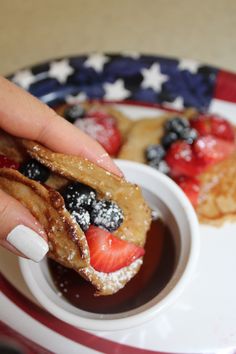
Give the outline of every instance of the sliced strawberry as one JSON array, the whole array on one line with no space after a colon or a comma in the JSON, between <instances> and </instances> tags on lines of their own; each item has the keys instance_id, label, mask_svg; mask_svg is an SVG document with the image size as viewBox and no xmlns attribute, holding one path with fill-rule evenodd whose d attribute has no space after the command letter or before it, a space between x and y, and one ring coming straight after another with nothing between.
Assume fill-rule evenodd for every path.
<instances>
[{"instance_id":1,"label":"sliced strawberry","mask_svg":"<svg viewBox=\"0 0 236 354\"><path fill-rule=\"evenodd\" d=\"M108 273L116 271L131 264L135 260L143 256L145 252L143 248L138 246L134 244L118 238L107 231L98 227L91 225L86 233L86 236L90 252L90 258L91 266L96 270L102 272Z\"/></svg>"},{"instance_id":2,"label":"sliced strawberry","mask_svg":"<svg viewBox=\"0 0 236 354\"><path fill-rule=\"evenodd\" d=\"M0 168L4 168L4 167L6 168L19 169L19 163L16 162L10 159L4 155L1 155L0 153Z\"/></svg>"},{"instance_id":3,"label":"sliced strawberry","mask_svg":"<svg viewBox=\"0 0 236 354\"><path fill-rule=\"evenodd\" d=\"M196 178L192 177L185 176L181 176L174 179L175 181L179 186L185 193L194 207L196 207L198 203L199 191L200 189L199 182Z\"/></svg>"},{"instance_id":4,"label":"sliced strawberry","mask_svg":"<svg viewBox=\"0 0 236 354\"><path fill-rule=\"evenodd\" d=\"M100 111L96 110L90 109L92 110L87 111L86 114L87 117L100 118L104 119L111 118L111 114L110 116L107 112L99 110Z\"/></svg>"},{"instance_id":5,"label":"sliced strawberry","mask_svg":"<svg viewBox=\"0 0 236 354\"><path fill-rule=\"evenodd\" d=\"M205 167L205 162L198 159L193 153L191 146L187 142L179 140L172 144L168 150L165 159L171 170L171 176L176 177L184 175L188 176L193 177L197 175L203 171Z\"/></svg>"},{"instance_id":6,"label":"sliced strawberry","mask_svg":"<svg viewBox=\"0 0 236 354\"><path fill-rule=\"evenodd\" d=\"M210 134L222 139L230 141L234 141L235 139L235 132L234 128L231 124L230 122L223 118L213 115L202 114L198 116L198 117L191 120L191 126L198 131L199 135L202 136L208 135Z\"/></svg>"},{"instance_id":7,"label":"sliced strawberry","mask_svg":"<svg viewBox=\"0 0 236 354\"><path fill-rule=\"evenodd\" d=\"M235 151L235 144L232 142L217 138L217 137L211 135L207 135L201 137L197 139L193 145L193 149L195 156L208 166L220 161L226 158L227 157Z\"/></svg>"},{"instance_id":8,"label":"sliced strawberry","mask_svg":"<svg viewBox=\"0 0 236 354\"><path fill-rule=\"evenodd\" d=\"M121 144L121 135L115 121L112 117L91 117L89 118L79 119L75 121L75 126L79 127L82 130L96 140L103 146L107 153L113 156L117 154L120 148Z\"/></svg>"}]
</instances>

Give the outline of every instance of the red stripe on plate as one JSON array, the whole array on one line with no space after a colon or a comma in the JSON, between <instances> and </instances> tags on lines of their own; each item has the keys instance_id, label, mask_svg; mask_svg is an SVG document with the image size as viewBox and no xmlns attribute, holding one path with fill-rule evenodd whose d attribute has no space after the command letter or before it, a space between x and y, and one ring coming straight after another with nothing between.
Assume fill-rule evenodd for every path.
<instances>
[{"instance_id":1,"label":"red stripe on plate","mask_svg":"<svg viewBox=\"0 0 236 354\"><path fill-rule=\"evenodd\" d=\"M65 337L75 342L98 351L105 353L128 354L162 354L162 352L155 351L142 349L137 348L119 343L113 342L113 341L98 337L87 332L83 330L81 330L62 321L52 315L34 303L21 293L0 273L0 287L2 291L5 295L10 300L22 310L33 318L47 327Z\"/></svg>"},{"instance_id":2,"label":"red stripe on plate","mask_svg":"<svg viewBox=\"0 0 236 354\"><path fill-rule=\"evenodd\" d=\"M0 347L2 351L3 354L5 347L10 350L11 349L19 350L20 353L29 354L53 354L53 352L49 351L41 346L33 342L27 338L11 328L0 321Z\"/></svg>"},{"instance_id":3,"label":"red stripe on plate","mask_svg":"<svg viewBox=\"0 0 236 354\"><path fill-rule=\"evenodd\" d=\"M236 74L226 71L222 70L218 73L215 87L215 91L213 97L219 99L226 101L232 102L236 103Z\"/></svg>"}]
</instances>

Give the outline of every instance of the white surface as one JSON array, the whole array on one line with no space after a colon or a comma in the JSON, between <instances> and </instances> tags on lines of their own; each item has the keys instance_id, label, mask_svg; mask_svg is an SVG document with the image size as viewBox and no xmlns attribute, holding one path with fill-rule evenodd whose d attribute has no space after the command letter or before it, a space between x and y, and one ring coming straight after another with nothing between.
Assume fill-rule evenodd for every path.
<instances>
[{"instance_id":1,"label":"white surface","mask_svg":"<svg viewBox=\"0 0 236 354\"><path fill-rule=\"evenodd\" d=\"M159 315L154 319L141 326L128 330L112 332L93 332L98 336L136 347L159 351L166 351L174 353L210 353L214 352L227 354L235 352L236 344L236 284L234 280L234 271L236 267L235 251L236 247L236 224L226 224L220 228L200 226L201 246L198 265L189 285L179 298L177 302L166 311L164 315ZM24 321L20 320L21 326L17 325L14 314L15 306L9 302L7 306L0 297L0 303L1 319L3 315L8 324L22 333L28 325L30 318L26 315ZM127 113L138 118L142 116L154 116L163 113L159 110L141 107L121 106L123 110L127 108ZM30 327L30 333L34 332L36 337L41 335L41 328L37 327ZM0 259L1 266L7 277L7 264L2 264ZM226 103L222 102L227 111ZM228 111L230 115L231 103ZM212 107L217 107L213 102ZM231 117L235 117L233 111Z\"/></svg>"},{"instance_id":2,"label":"white surface","mask_svg":"<svg viewBox=\"0 0 236 354\"><path fill-rule=\"evenodd\" d=\"M32 260L36 262L41 261L49 250L48 244L41 236L31 229L23 225L18 225L7 235L7 241L19 251L27 257Z\"/></svg>"}]
</instances>

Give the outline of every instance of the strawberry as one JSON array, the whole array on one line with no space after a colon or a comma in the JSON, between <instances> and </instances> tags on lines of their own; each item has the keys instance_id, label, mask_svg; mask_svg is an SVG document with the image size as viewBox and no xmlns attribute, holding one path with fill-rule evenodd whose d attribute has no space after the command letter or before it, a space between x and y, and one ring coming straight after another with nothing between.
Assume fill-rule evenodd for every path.
<instances>
[{"instance_id":1,"label":"strawberry","mask_svg":"<svg viewBox=\"0 0 236 354\"><path fill-rule=\"evenodd\" d=\"M100 118L104 119L111 118L111 114L110 116L107 112L100 110L99 111L97 110L90 109L90 110L86 112L86 117Z\"/></svg>"},{"instance_id":2,"label":"strawberry","mask_svg":"<svg viewBox=\"0 0 236 354\"><path fill-rule=\"evenodd\" d=\"M145 252L143 248L134 244L118 238L107 231L98 227L91 225L86 233L86 236L90 252L90 259L91 265L95 270L106 273L114 272L120 269L129 265L134 261L139 258L143 256Z\"/></svg>"},{"instance_id":3,"label":"strawberry","mask_svg":"<svg viewBox=\"0 0 236 354\"><path fill-rule=\"evenodd\" d=\"M170 146L166 154L165 159L171 170L171 176L176 177L184 175L188 176L193 177L197 175L202 172L205 167L205 163L197 158L194 154L191 146L187 142L178 140Z\"/></svg>"},{"instance_id":4,"label":"strawberry","mask_svg":"<svg viewBox=\"0 0 236 354\"><path fill-rule=\"evenodd\" d=\"M199 190L200 190L199 182L196 178L192 177L184 176L180 176L174 179L175 181L184 192L187 196L194 207L196 207L198 203Z\"/></svg>"},{"instance_id":5,"label":"strawberry","mask_svg":"<svg viewBox=\"0 0 236 354\"><path fill-rule=\"evenodd\" d=\"M215 115L200 114L197 118L195 118L190 121L192 128L196 129L201 137L210 134L222 139L230 141L234 141L235 139L235 131L233 127L230 123L230 122L225 119L222 118Z\"/></svg>"},{"instance_id":6,"label":"strawberry","mask_svg":"<svg viewBox=\"0 0 236 354\"><path fill-rule=\"evenodd\" d=\"M107 117L99 116L95 117L89 117L82 119L76 120L74 124L101 144L107 152L109 154L113 156L117 154L120 148L121 144L121 135L115 121L111 116Z\"/></svg>"},{"instance_id":7,"label":"strawberry","mask_svg":"<svg viewBox=\"0 0 236 354\"><path fill-rule=\"evenodd\" d=\"M19 169L19 163L16 162L12 160L4 155L0 154L0 168L4 168L4 167L6 168Z\"/></svg>"},{"instance_id":8,"label":"strawberry","mask_svg":"<svg viewBox=\"0 0 236 354\"><path fill-rule=\"evenodd\" d=\"M193 145L193 149L195 156L207 165L211 165L224 159L230 155L231 154L232 154L235 149L235 147L234 143L226 140L221 139L211 135L207 135L201 137L197 139Z\"/></svg>"}]
</instances>

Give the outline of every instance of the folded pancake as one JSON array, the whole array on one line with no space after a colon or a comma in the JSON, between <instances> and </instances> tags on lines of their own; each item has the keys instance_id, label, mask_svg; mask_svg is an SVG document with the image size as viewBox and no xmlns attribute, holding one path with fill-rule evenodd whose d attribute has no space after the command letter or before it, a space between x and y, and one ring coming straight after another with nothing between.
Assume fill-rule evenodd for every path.
<instances>
[{"instance_id":1,"label":"folded pancake","mask_svg":"<svg viewBox=\"0 0 236 354\"><path fill-rule=\"evenodd\" d=\"M95 112L103 112L109 115L114 118L116 122L122 138L122 142L124 142L125 141L128 134L134 123L130 118L120 111L116 109L112 105L108 104L104 104L97 102L90 102L86 101L84 102L80 102L79 105L81 105L86 111ZM65 104L56 108L55 110L59 115L64 116L65 109L69 107L71 105L67 104Z\"/></svg>"},{"instance_id":2,"label":"folded pancake","mask_svg":"<svg viewBox=\"0 0 236 354\"><path fill-rule=\"evenodd\" d=\"M226 159L207 169L207 171L199 176L200 182L200 192L198 205L196 209L200 222L209 224L219 226L226 221L236 221L236 152Z\"/></svg>"},{"instance_id":3,"label":"folded pancake","mask_svg":"<svg viewBox=\"0 0 236 354\"><path fill-rule=\"evenodd\" d=\"M200 182L200 189L198 205L195 209L199 220L202 223L218 226L222 225L226 221L232 221L236 220L236 152L234 154L228 157L212 166L208 167L204 172L197 176ZM144 152L148 145L155 144L159 144L164 132L164 128L163 128L165 121L173 118L177 114L169 113L164 116L153 118L145 118L135 122L129 133L127 141L122 147L119 153L119 158L136 161L142 163L146 163L145 153ZM182 116L188 119L193 118L197 112L193 109L189 109L177 116Z\"/></svg>"},{"instance_id":4,"label":"folded pancake","mask_svg":"<svg viewBox=\"0 0 236 354\"><path fill-rule=\"evenodd\" d=\"M124 215L124 220L121 226L112 234L117 237L143 247L146 239L146 234L149 228L151 220L150 210L143 198L140 188L106 171L83 158L55 153L34 142L24 140L19 143L25 152L47 167L55 174L48 179L50 186L41 184L26 177L16 170L4 168L0 168L0 187L27 207L34 216L43 226L48 236L50 249L49 256L66 267L72 268L93 284L99 295L107 295L115 293L125 285L138 271L142 263L141 257L128 266L111 273L97 272L90 264L90 252L84 233L67 210L63 199L59 192L54 189L60 185L67 184L72 181L78 181L91 187L97 191L99 197L116 202L122 210Z\"/></svg>"},{"instance_id":5,"label":"folded pancake","mask_svg":"<svg viewBox=\"0 0 236 354\"><path fill-rule=\"evenodd\" d=\"M160 143L161 138L164 132L163 126L165 121L172 118L176 116L176 113L169 113L159 117L153 118L148 117L135 121L129 131L128 136L125 142L122 146L118 155L118 158L123 159L130 160L142 163L146 163L145 154L145 150L148 145L156 144ZM189 119L197 113L194 109L189 109L180 115L188 119Z\"/></svg>"}]
</instances>

